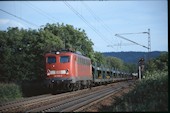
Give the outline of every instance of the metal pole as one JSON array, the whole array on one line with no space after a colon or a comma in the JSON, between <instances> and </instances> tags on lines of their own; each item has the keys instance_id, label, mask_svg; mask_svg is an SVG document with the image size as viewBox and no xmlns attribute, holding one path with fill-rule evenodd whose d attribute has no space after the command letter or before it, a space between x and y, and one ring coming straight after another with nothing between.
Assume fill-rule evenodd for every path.
<instances>
[{"instance_id":1,"label":"metal pole","mask_svg":"<svg viewBox=\"0 0 170 113\"><path fill-rule=\"evenodd\" d=\"M141 66L139 66L139 80L141 80Z\"/></svg>"}]
</instances>

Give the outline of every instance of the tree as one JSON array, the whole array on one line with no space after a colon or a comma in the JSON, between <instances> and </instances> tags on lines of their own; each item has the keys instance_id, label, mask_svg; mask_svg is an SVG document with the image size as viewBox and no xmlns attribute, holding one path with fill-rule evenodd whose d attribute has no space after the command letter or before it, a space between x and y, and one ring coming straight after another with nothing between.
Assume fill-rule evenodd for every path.
<instances>
[{"instance_id":1,"label":"tree","mask_svg":"<svg viewBox=\"0 0 170 113\"><path fill-rule=\"evenodd\" d=\"M147 69L146 67L146 69L151 72L154 71L159 70L163 71L167 71L168 69L168 53L162 53L159 57L152 59L150 59L146 64Z\"/></svg>"},{"instance_id":2,"label":"tree","mask_svg":"<svg viewBox=\"0 0 170 113\"><path fill-rule=\"evenodd\" d=\"M8 28L8 30L3 32L3 31L0 32L0 36L1 52L2 53L0 56L1 61L0 66L0 75L1 81L11 81L16 82L24 80L32 80L40 78L44 72L43 73L44 67L44 53L55 48L61 47L62 46L62 42L58 37L53 35L46 31L29 30L20 29L16 28Z\"/></svg>"},{"instance_id":3,"label":"tree","mask_svg":"<svg viewBox=\"0 0 170 113\"><path fill-rule=\"evenodd\" d=\"M110 68L115 68L119 70L122 70L124 65L123 61L121 59L114 57L106 57L106 62Z\"/></svg>"},{"instance_id":4,"label":"tree","mask_svg":"<svg viewBox=\"0 0 170 113\"><path fill-rule=\"evenodd\" d=\"M93 43L92 42L87 36L84 30L74 28L72 25L67 25L61 24L61 25L57 23L58 24L48 24L43 28L41 28L37 30L27 29L29 30L24 29L20 29L16 27L12 28L8 28L7 31L0 31L0 53L1 51L0 58L0 80L3 81L10 81L16 82L26 80L32 80L41 79L45 74L45 61L44 57L45 53L62 48L73 48L76 50L81 52L89 57L93 60L94 58L94 52L92 47Z\"/></svg>"},{"instance_id":5,"label":"tree","mask_svg":"<svg viewBox=\"0 0 170 113\"><path fill-rule=\"evenodd\" d=\"M90 39L89 40L84 30L79 29L75 28L71 25L65 24L67 25L61 24L62 25L58 24L46 24L46 25L43 29L48 31L55 35L56 36L58 36L62 41L65 49L71 48L77 51L79 51L85 55L91 58L91 59L95 59L93 58L94 56L94 51L92 47L93 43Z\"/></svg>"},{"instance_id":6,"label":"tree","mask_svg":"<svg viewBox=\"0 0 170 113\"><path fill-rule=\"evenodd\" d=\"M101 52L96 52L94 53L94 57L93 66L96 62L97 64L97 66L105 65L106 63L106 61L103 55L104 54L99 53Z\"/></svg>"}]
</instances>

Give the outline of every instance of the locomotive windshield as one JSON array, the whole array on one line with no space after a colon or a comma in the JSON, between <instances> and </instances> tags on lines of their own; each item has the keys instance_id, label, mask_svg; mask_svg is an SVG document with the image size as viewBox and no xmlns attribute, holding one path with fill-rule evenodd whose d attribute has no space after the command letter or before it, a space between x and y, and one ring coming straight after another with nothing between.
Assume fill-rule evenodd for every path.
<instances>
[{"instance_id":1,"label":"locomotive windshield","mask_svg":"<svg viewBox=\"0 0 170 113\"><path fill-rule=\"evenodd\" d=\"M60 63L66 63L70 61L70 57L68 56L61 56L60 59Z\"/></svg>"},{"instance_id":2,"label":"locomotive windshield","mask_svg":"<svg viewBox=\"0 0 170 113\"><path fill-rule=\"evenodd\" d=\"M47 63L50 63L48 64L52 63L56 63L56 57L52 56L49 56L47 59Z\"/></svg>"}]
</instances>

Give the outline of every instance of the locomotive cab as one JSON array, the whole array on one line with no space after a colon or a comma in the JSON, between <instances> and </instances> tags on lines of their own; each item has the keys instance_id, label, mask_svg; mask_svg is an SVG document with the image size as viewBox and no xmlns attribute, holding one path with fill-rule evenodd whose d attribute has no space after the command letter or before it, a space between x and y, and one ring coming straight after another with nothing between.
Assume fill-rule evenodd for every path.
<instances>
[{"instance_id":1,"label":"locomotive cab","mask_svg":"<svg viewBox=\"0 0 170 113\"><path fill-rule=\"evenodd\" d=\"M58 90L62 90L64 91L68 89L69 90L75 90L79 89L83 86L91 85L92 77L91 60L88 58L84 56L73 52L67 51L60 51L62 52L48 53L45 55L46 61L46 77L48 86L51 88L60 91Z\"/></svg>"},{"instance_id":2,"label":"locomotive cab","mask_svg":"<svg viewBox=\"0 0 170 113\"><path fill-rule=\"evenodd\" d=\"M49 87L53 89L62 90L66 90L67 86L68 85L69 85L73 82L70 75L72 75L72 70L71 72L72 68L72 63L71 61L73 56L69 53L64 53L56 52L55 54L53 53L48 53L45 55L46 61L46 76L48 77L46 77Z\"/></svg>"},{"instance_id":3,"label":"locomotive cab","mask_svg":"<svg viewBox=\"0 0 170 113\"><path fill-rule=\"evenodd\" d=\"M50 54L46 56L46 66L47 74L47 78L56 78L61 77L68 78L69 76L70 64L70 60L71 56L67 55L68 56L63 55L65 56L61 56Z\"/></svg>"}]
</instances>

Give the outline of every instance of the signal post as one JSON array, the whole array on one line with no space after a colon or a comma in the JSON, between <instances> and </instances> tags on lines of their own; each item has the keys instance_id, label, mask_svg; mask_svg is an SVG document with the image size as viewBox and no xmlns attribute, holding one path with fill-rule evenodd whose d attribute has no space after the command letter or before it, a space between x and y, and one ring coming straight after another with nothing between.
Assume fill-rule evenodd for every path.
<instances>
[{"instance_id":1,"label":"signal post","mask_svg":"<svg viewBox=\"0 0 170 113\"><path fill-rule=\"evenodd\" d=\"M143 77L144 67L144 58L141 58L138 63L139 66L138 71L138 75L140 81Z\"/></svg>"}]
</instances>

